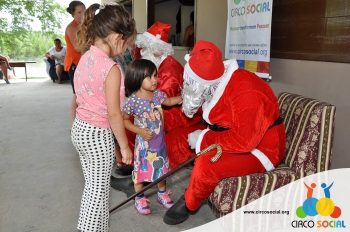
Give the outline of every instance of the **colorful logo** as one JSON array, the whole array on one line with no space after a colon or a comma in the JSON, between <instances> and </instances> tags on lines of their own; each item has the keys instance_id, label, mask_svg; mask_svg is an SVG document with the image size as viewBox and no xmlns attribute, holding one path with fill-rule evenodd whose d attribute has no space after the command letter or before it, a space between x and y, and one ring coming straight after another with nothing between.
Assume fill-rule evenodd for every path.
<instances>
[{"instance_id":1,"label":"colorful logo","mask_svg":"<svg viewBox=\"0 0 350 232\"><path fill-rule=\"evenodd\" d=\"M234 3L237 5L239 5L241 1L242 0L234 0Z\"/></svg>"},{"instance_id":2,"label":"colorful logo","mask_svg":"<svg viewBox=\"0 0 350 232\"><path fill-rule=\"evenodd\" d=\"M341 211L340 207L336 206L332 199L331 200L330 188L333 186L334 182L332 182L328 187L326 183L322 183L321 186L323 189L325 197L318 199L314 197L313 196L313 192L316 187L316 183L312 183L309 187L304 181L304 184L307 189L307 199L304 201L302 206L298 207L296 211L296 215L300 218L304 218L308 216L315 216L319 214L319 215L324 216L329 216L333 218L337 218L341 216Z\"/></svg>"}]
</instances>

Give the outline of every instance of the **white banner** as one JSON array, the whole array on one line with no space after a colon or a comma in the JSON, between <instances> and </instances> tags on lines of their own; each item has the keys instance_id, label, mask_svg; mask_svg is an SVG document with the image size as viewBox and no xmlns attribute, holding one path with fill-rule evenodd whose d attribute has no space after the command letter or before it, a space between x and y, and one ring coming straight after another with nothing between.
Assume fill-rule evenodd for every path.
<instances>
[{"instance_id":1,"label":"white banner","mask_svg":"<svg viewBox=\"0 0 350 232\"><path fill-rule=\"evenodd\" d=\"M273 0L228 0L228 11L227 30L226 37L225 58L229 59L233 58L237 59L240 67L256 73L269 73L270 51L271 26L272 12L272 8Z\"/></svg>"},{"instance_id":2,"label":"white banner","mask_svg":"<svg viewBox=\"0 0 350 232\"><path fill-rule=\"evenodd\" d=\"M242 231L247 232L309 232L320 231L329 232L333 231L337 232L346 231L350 231L350 187L348 177L350 174L350 168L345 169L336 169L323 172L308 176L293 182L274 191L223 217L188 231L193 232L202 231L230 232L233 231L238 232Z\"/></svg>"}]
</instances>

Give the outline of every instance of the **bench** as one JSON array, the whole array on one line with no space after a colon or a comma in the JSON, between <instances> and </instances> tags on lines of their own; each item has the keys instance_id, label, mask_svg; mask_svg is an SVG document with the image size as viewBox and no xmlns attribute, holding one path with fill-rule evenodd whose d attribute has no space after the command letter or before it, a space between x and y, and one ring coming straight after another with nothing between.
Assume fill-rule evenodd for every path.
<instances>
[{"instance_id":1,"label":"bench","mask_svg":"<svg viewBox=\"0 0 350 232\"><path fill-rule=\"evenodd\" d=\"M36 63L36 61L9 61L10 66L14 68L17 67L24 67L25 69L25 73L26 81L27 83L27 72L26 65L29 63Z\"/></svg>"}]
</instances>

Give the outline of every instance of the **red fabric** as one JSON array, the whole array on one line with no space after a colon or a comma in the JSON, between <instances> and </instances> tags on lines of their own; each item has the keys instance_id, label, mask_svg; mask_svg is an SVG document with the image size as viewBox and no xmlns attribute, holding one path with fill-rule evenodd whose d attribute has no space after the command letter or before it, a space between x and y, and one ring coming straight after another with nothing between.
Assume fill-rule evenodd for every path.
<instances>
[{"instance_id":1,"label":"red fabric","mask_svg":"<svg viewBox=\"0 0 350 232\"><path fill-rule=\"evenodd\" d=\"M259 160L249 153L252 149L256 148L263 152L270 160L275 167L284 159L285 141L285 130L283 124L269 128L279 116L277 99L269 86L264 81L253 74L244 70L236 70L224 89L218 90L223 92L221 97L209 113L209 119L211 123L229 129L224 131L209 131L205 133L200 145L201 150L210 145L215 143L221 145L223 149L223 155L217 163L213 164L209 163L207 154L197 160L191 176L190 183L185 194L185 199L187 207L191 210L196 210L200 205L202 201L208 197L218 183L224 178L228 177L245 175L265 171ZM194 155L194 151L189 149L187 139L188 133L197 129L193 128L184 129L180 128L168 134L166 139L170 164L172 169Z\"/></svg>"},{"instance_id":2,"label":"red fabric","mask_svg":"<svg viewBox=\"0 0 350 232\"><path fill-rule=\"evenodd\" d=\"M209 114L209 119L212 124L216 124L222 127L230 129L221 132L209 131L204 135L201 145L202 149L214 143L220 144L223 148L223 150L232 153L250 152L254 147L263 150L267 149L275 151L268 157L279 162L280 160L279 156L281 152L279 147L279 143L285 143L285 132L282 127L275 133L269 133L270 136L268 140L276 141L273 147L264 148L261 144L264 136L269 126L273 124L275 120L279 117L279 112L277 99L273 92L266 82L254 74L244 70L238 69L234 73L223 92L222 96L217 103L212 109Z\"/></svg>"},{"instance_id":3,"label":"red fabric","mask_svg":"<svg viewBox=\"0 0 350 232\"><path fill-rule=\"evenodd\" d=\"M159 40L160 39L167 43L169 40L169 33L171 28L171 24L168 24L157 21L146 31L149 32L151 34L155 36L159 35L160 36Z\"/></svg>"},{"instance_id":4,"label":"red fabric","mask_svg":"<svg viewBox=\"0 0 350 232\"><path fill-rule=\"evenodd\" d=\"M196 211L200 206L203 200L207 199L214 190L216 186L222 179L234 176L240 176L258 172L264 172L265 170L261 164L253 155L245 153L237 155L233 155L226 153L222 154L221 158L215 163L211 163L210 158L215 155L216 151L214 150L209 153L197 158L193 169L188 187L184 195L185 197L186 207L192 211Z\"/></svg>"},{"instance_id":5,"label":"red fabric","mask_svg":"<svg viewBox=\"0 0 350 232\"><path fill-rule=\"evenodd\" d=\"M168 107L164 107L164 129L166 133L167 133L175 129L180 127L182 128L194 125L200 123L202 119L201 114L197 113L198 114L195 114L193 118L190 118L186 117L182 111L180 104L179 106Z\"/></svg>"},{"instance_id":6,"label":"red fabric","mask_svg":"<svg viewBox=\"0 0 350 232\"><path fill-rule=\"evenodd\" d=\"M206 126L200 123L196 123L196 124L186 127L179 127L174 129L167 134L166 137L167 153L169 161L170 167L172 169L176 168L178 165L183 163L194 156L195 155L194 151L190 148L187 142L187 140L188 134L194 131L199 129L202 130L206 128Z\"/></svg>"},{"instance_id":7,"label":"red fabric","mask_svg":"<svg viewBox=\"0 0 350 232\"><path fill-rule=\"evenodd\" d=\"M222 76L224 72L224 65L222 60L222 56L221 52L217 46L210 42L206 41L198 41L194 47L190 54L189 65L192 70L200 77L205 80L214 80Z\"/></svg>"},{"instance_id":8,"label":"red fabric","mask_svg":"<svg viewBox=\"0 0 350 232\"><path fill-rule=\"evenodd\" d=\"M158 69L158 88L167 94L167 97L171 97L178 96L181 94L181 88L183 84L183 73L184 69L180 63L174 58L171 56L169 56L163 60Z\"/></svg>"},{"instance_id":9,"label":"red fabric","mask_svg":"<svg viewBox=\"0 0 350 232\"><path fill-rule=\"evenodd\" d=\"M141 59L141 48L135 47L132 51L133 60Z\"/></svg>"}]
</instances>

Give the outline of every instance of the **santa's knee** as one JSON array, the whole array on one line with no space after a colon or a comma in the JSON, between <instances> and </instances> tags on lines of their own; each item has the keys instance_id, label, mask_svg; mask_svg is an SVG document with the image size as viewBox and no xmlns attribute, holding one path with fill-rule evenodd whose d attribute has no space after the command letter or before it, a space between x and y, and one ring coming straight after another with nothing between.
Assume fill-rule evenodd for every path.
<instances>
[{"instance_id":1,"label":"santa's knee","mask_svg":"<svg viewBox=\"0 0 350 232\"><path fill-rule=\"evenodd\" d=\"M211 155L202 155L196 159L192 175L195 175L195 178L200 179L210 179L216 176L214 167L210 160Z\"/></svg>"}]
</instances>

